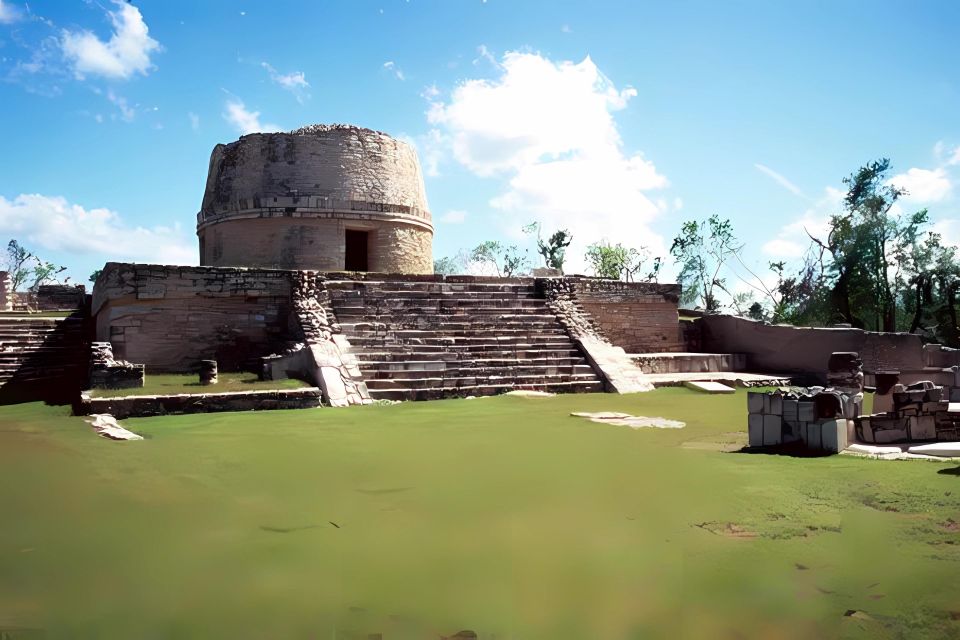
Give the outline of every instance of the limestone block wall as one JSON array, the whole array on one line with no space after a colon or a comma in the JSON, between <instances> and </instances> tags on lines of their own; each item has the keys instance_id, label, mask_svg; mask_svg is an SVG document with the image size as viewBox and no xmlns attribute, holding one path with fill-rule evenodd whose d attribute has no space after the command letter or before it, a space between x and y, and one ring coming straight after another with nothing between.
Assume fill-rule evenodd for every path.
<instances>
[{"instance_id":1,"label":"limestone block wall","mask_svg":"<svg viewBox=\"0 0 960 640\"><path fill-rule=\"evenodd\" d=\"M776 373L803 373L826 374L825 364L833 352L859 352L865 374L886 370L906 372L922 372L927 363L920 337L912 334L867 332L859 329L795 327L786 325L770 325L739 317L723 315L707 315L700 319L702 348L705 352L747 354L749 370Z\"/></svg>"},{"instance_id":2,"label":"limestone block wall","mask_svg":"<svg viewBox=\"0 0 960 640\"><path fill-rule=\"evenodd\" d=\"M111 342L116 358L146 365L147 373L192 371L201 359L216 359L224 372L256 365L258 358L280 349L287 336L291 299L291 280L288 272L256 269L195 267L107 263L94 286L92 312L95 318L97 340Z\"/></svg>"},{"instance_id":3,"label":"limestone block wall","mask_svg":"<svg viewBox=\"0 0 960 640\"><path fill-rule=\"evenodd\" d=\"M300 269L322 271L342 271L345 267L345 231L349 229L369 232L368 271L387 273L432 273L432 231L410 225L401 220L395 221L368 216L346 219L334 216L323 217L294 215L280 218L265 217L231 218L228 222L207 226L200 230L201 263L208 265L243 265L249 267L277 269Z\"/></svg>"},{"instance_id":4,"label":"limestone block wall","mask_svg":"<svg viewBox=\"0 0 960 640\"><path fill-rule=\"evenodd\" d=\"M0 271L0 311L13 311L13 293L12 280L8 271Z\"/></svg>"},{"instance_id":5,"label":"limestone block wall","mask_svg":"<svg viewBox=\"0 0 960 640\"><path fill-rule=\"evenodd\" d=\"M575 289L578 302L592 317L608 340L628 353L679 352L685 350L679 327L678 304L682 287L675 284L641 283L627 283L613 280L579 277L567 277Z\"/></svg>"},{"instance_id":6,"label":"limestone block wall","mask_svg":"<svg viewBox=\"0 0 960 640\"><path fill-rule=\"evenodd\" d=\"M253 134L214 148L197 226L202 264L312 270L344 270L345 230L368 231L368 271L399 273L432 273L432 223L416 151L409 145L373 130L346 125L313 125L287 133Z\"/></svg>"}]
</instances>

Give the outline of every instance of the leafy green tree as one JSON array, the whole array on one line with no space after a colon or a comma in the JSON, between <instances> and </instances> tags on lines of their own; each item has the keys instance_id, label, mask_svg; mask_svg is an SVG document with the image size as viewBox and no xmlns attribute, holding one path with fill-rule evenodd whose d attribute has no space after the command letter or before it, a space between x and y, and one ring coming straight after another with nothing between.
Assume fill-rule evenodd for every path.
<instances>
[{"instance_id":1,"label":"leafy green tree","mask_svg":"<svg viewBox=\"0 0 960 640\"><path fill-rule=\"evenodd\" d=\"M93 271L89 277L89 281L92 282L96 282L96 281L102 272L101 268L94 271ZM435 264L436 266L436 262L435 260Z\"/></svg>"},{"instance_id":2,"label":"leafy green tree","mask_svg":"<svg viewBox=\"0 0 960 640\"><path fill-rule=\"evenodd\" d=\"M66 268L47 261L43 260L24 247L17 240L11 239L7 246L7 270L10 275L14 291L19 290L26 282L31 282L29 289L34 291L41 285L55 278L58 274L64 272Z\"/></svg>"},{"instance_id":3,"label":"leafy green tree","mask_svg":"<svg viewBox=\"0 0 960 640\"><path fill-rule=\"evenodd\" d=\"M635 281L656 281L663 262L660 257L655 257L648 273L643 273L650 256L649 250L645 246L639 249L629 248L619 243L611 244L607 239L589 245L585 258L596 276L615 279L622 279L628 282Z\"/></svg>"},{"instance_id":4,"label":"leafy green tree","mask_svg":"<svg viewBox=\"0 0 960 640\"><path fill-rule=\"evenodd\" d=\"M484 241L470 252L470 261L494 269L499 277L510 277L524 273L529 267L529 262L526 251L521 252L515 245L505 245L497 241Z\"/></svg>"},{"instance_id":5,"label":"leafy green tree","mask_svg":"<svg viewBox=\"0 0 960 640\"><path fill-rule=\"evenodd\" d=\"M565 252L567 247L571 244L573 236L567 229L555 231L545 242L541 236L541 224L538 222L533 222L522 229L526 233L536 235L537 248L538 252L542 257L546 267L560 270L562 272L565 259Z\"/></svg>"},{"instance_id":6,"label":"leafy green tree","mask_svg":"<svg viewBox=\"0 0 960 640\"><path fill-rule=\"evenodd\" d=\"M720 276L721 271L728 260L740 251L729 220L721 220L718 214L713 214L704 222L694 220L683 223L680 234L673 240L670 251L676 262L682 266L678 279L683 288L681 303L688 304L699 302L701 307L708 312L720 311L721 303L718 297L719 291L731 295L726 285L726 280Z\"/></svg>"}]
</instances>

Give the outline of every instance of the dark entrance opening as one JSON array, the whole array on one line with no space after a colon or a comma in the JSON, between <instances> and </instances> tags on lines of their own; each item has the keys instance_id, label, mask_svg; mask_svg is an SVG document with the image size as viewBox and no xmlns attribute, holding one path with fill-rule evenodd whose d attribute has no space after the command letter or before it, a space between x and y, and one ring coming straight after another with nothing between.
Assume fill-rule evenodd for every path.
<instances>
[{"instance_id":1,"label":"dark entrance opening","mask_svg":"<svg viewBox=\"0 0 960 640\"><path fill-rule=\"evenodd\" d=\"M345 234L345 270L350 271L368 271L368 232L364 231L352 230L346 229Z\"/></svg>"}]
</instances>

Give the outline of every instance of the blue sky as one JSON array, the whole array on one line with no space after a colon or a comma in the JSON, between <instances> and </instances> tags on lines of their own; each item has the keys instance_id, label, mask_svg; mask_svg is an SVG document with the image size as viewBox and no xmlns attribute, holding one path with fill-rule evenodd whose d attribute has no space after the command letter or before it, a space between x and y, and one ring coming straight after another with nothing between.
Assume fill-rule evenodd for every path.
<instances>
[{"instance_id":1,"label":"blue sky","mask_svg":"<svg viewBox=\"0 0 960 640\"><path fill-rule=\"evenodd\" d=\"M603 238L663 254L684 220L717 213L732 220L750 264L797 257L805 245L804 227L816 233L838 205L842 178L869 160L890 156L897 182L912 191L903 210L929 207L936 227L950 242L960 242L960 2L579 2L511 0L395 0L328 2L143 0L138 3L1 0L0 5L0 115L4 153L0 155L0 238L16 237L38 253L68 266L79 282L106 260L191 263L197 260L194 228L211 148L253 130L289 130L309 123L349 122L413 141L420 153L436 227L435 256L451 255L486 238L528 243L519 228L536 219L548 229L569 227L576 236L569 263L581 271L584 246Z\"/></svg>"}]
</instances>

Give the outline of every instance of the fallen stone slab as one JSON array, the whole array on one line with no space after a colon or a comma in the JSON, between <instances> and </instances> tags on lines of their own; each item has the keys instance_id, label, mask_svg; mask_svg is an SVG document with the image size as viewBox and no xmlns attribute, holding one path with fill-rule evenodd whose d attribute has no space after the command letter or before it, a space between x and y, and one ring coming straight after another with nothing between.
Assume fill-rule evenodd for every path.
<instances>
[{"instance_id":1,"label":"fallen stone slab","mask_svg":"<svg viewBox=\"0 0 960 640\"><path fill-rule=\"evenodd\" d=\"M549 392L533 390L514 390L506 393L504 395L512 396L525 397L552 397L556 395L556 394Z\"/></svg>"},{"instance_id":2,"label":"fallen stone slab","mask_svg":"<svg viewBox=\"0 0 960 640\"><path fill-rule=\"evenodd\" d=\"M634 429L643 428L681 428L685 427L685 423L660 417L656 417L634 416L630 414L617 412L572 412L571 416L586 418L594 422L605 424L610 424L620 426L627 426Z\"/></svg>"},{"instance_id":3,"label":"fallen stone slab","mask_svg":"<svg viewBox=\"0 0 960 640\"><path fill-rule=\"evenodd\" d=\"M912 446L908 450L909 453L940 457L960 457L960 442L938 442L928 444Z\"/></svg>"},{"instance_id":4,"label":"fallen stone slab","mask_svg":"<svg viewBox=\"0 0 960 640\"><path fill-rule=\"evenodd\" d=\"M726 385L717 382L709 381L685 381L684 386L694 390L711 394L728 394L735 393L735 389Z\"/></svg>"},{"instance_id":5,"label":"fallen stone slab","mask_svg":"<svg viewBox=\"0 0 960 640\"><path fill-rule=\"evenodd\" d=\"M130 431L119 425L114 416L107 414L91 414L85 421L89 423L97 434L108 439L125 441L136 440L143 440L143 437Z\"/></svg>"}]
</instances>

